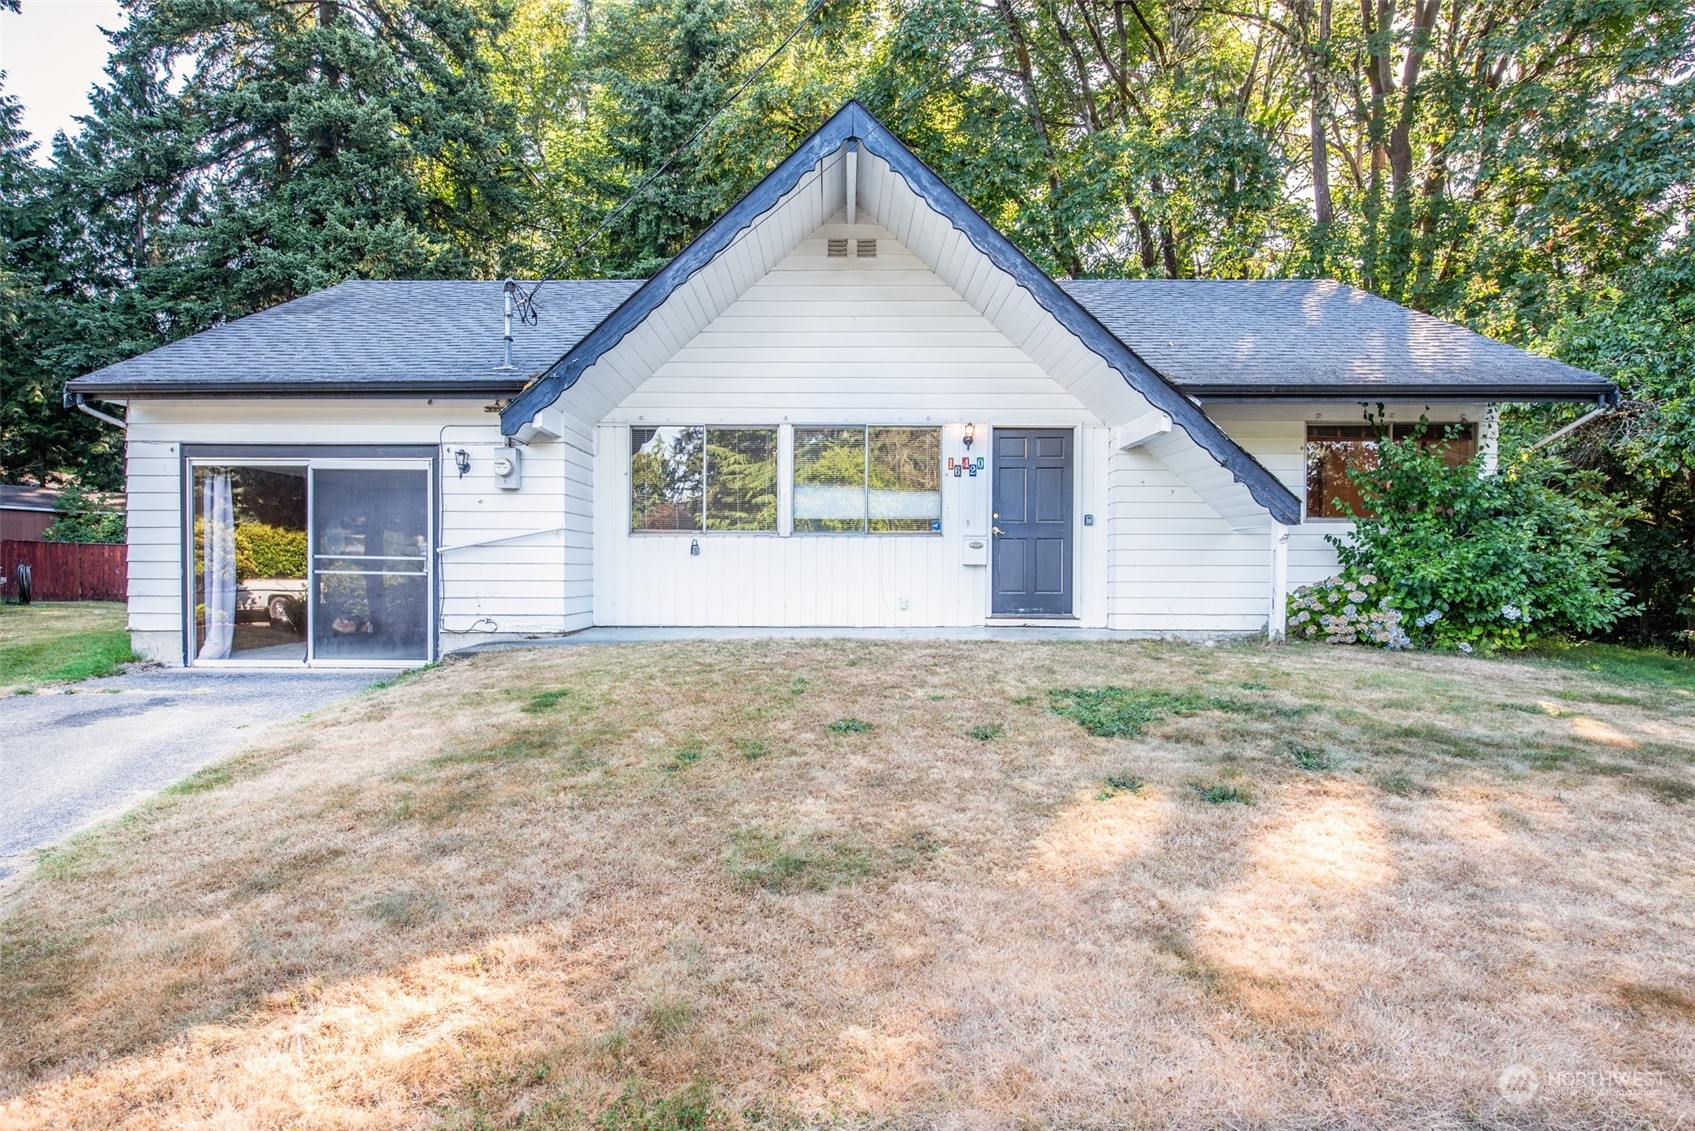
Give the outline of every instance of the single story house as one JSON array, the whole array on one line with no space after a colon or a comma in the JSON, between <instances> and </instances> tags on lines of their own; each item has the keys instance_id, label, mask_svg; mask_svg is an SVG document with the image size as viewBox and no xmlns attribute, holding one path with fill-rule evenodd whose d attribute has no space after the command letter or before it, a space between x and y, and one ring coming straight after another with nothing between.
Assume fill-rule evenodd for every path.
<instances>
[{"instance_id":1,"label":"single story house","mask_svg":"<svg viewBox=\"0 0 1695 1131\"><path fill-rule=\"evenodd\" d=\"M857 103L849 103L675 259L647 281L347 282L72 380L66 398L98 414L101 400L127 405L130 629L142 654L175 664L420 662L475 642L608 626L898 626L1069 625L1154 635L1282 632L1285 591L1332 573L1345 466L1374 442L1361 409L1381 404L1401 429L1423 417L1452 429L1456 452L1491 457L1500 403L1613 399L1609 381L1330 281L1079 281L1050 279Z\"/></svg>"}]
</instances>

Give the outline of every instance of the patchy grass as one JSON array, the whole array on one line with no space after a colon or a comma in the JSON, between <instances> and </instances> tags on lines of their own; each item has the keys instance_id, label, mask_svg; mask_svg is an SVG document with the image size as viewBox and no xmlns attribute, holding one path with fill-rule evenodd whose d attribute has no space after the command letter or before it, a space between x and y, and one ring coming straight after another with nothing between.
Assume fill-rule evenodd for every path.
<instances>
[{"instance_id":1,"label":"patchy grass","mask_svg":"<svg viewBox=\"0 0 1695 1131\"><path fill-rule=\"evenodd\" d=\"M1154 721L1170 715L1189 715L1208 710L1232 710L1235 706L1232 701L1221 698L1146 689L1110 687L1050 691L1051 708L1055 713L1072 720L1092 734L1101 737L1134 737Z\"/></svg>"},{"instance_id":2,"label":"patchy grass","mask_svg":"<svg viewBox=\"0 0 1695 1131\"><path fill-rule=\"evenodd\" d=\"M140 659L131 649L124 604L110 602L39 602L26 606L0 604L0 690L23 694L42 684L72 682L112 675L123 665Z\"/></svg>"},{"instance_id":3,"label":"patchy grass","mask_svg":"<svg viewBox=\"0 0 1695 1131\"><path fill-rule=\"evenodd\" d=\"M1107 775L1104 780L1104 786L1096 796L1097 801L1108 801L1122 794L1140 793L1146 783L1140 776L1124 771L1116 773Z\"/></svg>"},{"instance_id":4,"label":"patchy grass","mask_svg":"<svg viewBox=\"0 0 1695 1131\"><path fill-rule=\"evenodd\" d=\"M998 724L983 724L971 727L966 733L968 737L980 742L987 742L1003 736L1005 732L1003 727Z\"/></svg>"},{"instance_id":5,"label":"patchy grass","mask_svg":"<svg viewBox=\"0 0 1695 1131\"><path fill-rule=\"evenodd\" d=\"M1304 744L1296 743L1290 746L1288 754L1291 762L1298 767L1309 772L1323 772L1334 768L1334 761L1328 753Z\"/></svg>"},{"instance_id":6,"label":"patchy grass","mask_svg":"<svg viewBox=\"0 0 1695 1131\"><path fill-rule=\"evenodd\" d=\"M850 717L845 717L831 722L828 728L831 733L838 734L860 734L867 733L874 729L870 722Z\"/></svg>"},{"instance_id":7,"label":"patchy grass","mask_svg":"<svg viewBox=\"0 0 1695 1131\"><path fill-rule=\"evenodd\" d=\"M1205 784L1195 786L1196 793L1202 801L1210 805L1237 804L1252 804L1252 799L1245 789L1236 785L1225 783Z\"/></svg>"},{"instance_id":8,"label":"patchy grass","mask_svg":"<svg viewBox=\"0 0 1695 1131\"><path fill-rule=\"evenodd\" d=\"M1661 650L1640 649L1601 643L1546 642L1529 653L1530 659L1554 666L1585 671L1607 682L1695 693L1695 659Z\"/></svg>"},{"instance_id":9,"label":"patchy grass","mask_svg":"<svg viewBox=\"0 0 1695 1131\"><path fill-rule=\"evenodd\" d=\"M447 664L328 709L48 854L0 893L0 1127L552 1128L1313 1126L1626 1127L1671 1125L1695 1106L1695 705L1680 686L1562 663L1251 646L754 641L503 652ZM1516 1063L1542 1081L1529 1105L1510 1105L1497 1082Z\"/></svg>"}]
</instances>

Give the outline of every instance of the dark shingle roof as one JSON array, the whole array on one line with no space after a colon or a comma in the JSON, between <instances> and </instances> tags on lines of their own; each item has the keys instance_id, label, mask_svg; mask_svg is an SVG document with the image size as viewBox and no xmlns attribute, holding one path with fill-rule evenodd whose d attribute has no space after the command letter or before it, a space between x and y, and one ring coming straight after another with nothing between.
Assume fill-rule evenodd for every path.
<instances>
[{"instance_id":1,"label":"dark shingle roof","mask_svg":"<svg viewBox=\"0 0 1695 1131\"><path fill-rule=\"evenodd\" d=\"M201 395L231 392L321 394L347 393L499 396L517 391L531 377L552 365L641 284L624 280L573 280L546 282L537 296L541 317L533 328L514 319L514 369L502 371L502 283L494 281L350 281L213 328L74 380L70 390L87 395Z\"/></svg>"},{"instance_id":2,"label":"dark shingle roof","mask_svg":"<svg viewBox=\"0 0 1695 1131\"><path fill-rule=\"evenodd\" d=\"M1448 396L1502 400L1590 399L1609 395L1614 387L1600 376L1519 349L1341 283L1325 280L1210 281L1198 280L1064 280L1060 284L1119 339L1190 395L1204 399L1251 397L1395 399L1410 396Z\"/></svg>"},{"instance_id":3,"label":"dark shingle roof","mask_svg":"<svg viewBox=\"0 0 1695 1131\"><path fill-rule=\"evenodd\" d=\"M0 485L0 510L54 511L63 490L56 488L28 485Z\"/></svg>"},{"instance_id":4,"label":"dark shingle roof","mask_svg":"<svg viewBox=\"0 0 1695 1131\"><path fill-rule=\"evenodd\" d=\"M1372 399L1420 396L1534 400L1605 397L1613 387L1600 376L1529 353L1338 283L1326 281L1065 280L1060 285L1121 341L1190 396L1202 398L1257 397ZM347 282L96 371L71 383L84 395L202 395L238 392L343 393L506 396L555 363L642 284L628 280L548 281L537 297L543 315L533 328L514 321L514 370L501 372L501 283L477 281Z\"/></svg>"}]
</instances>

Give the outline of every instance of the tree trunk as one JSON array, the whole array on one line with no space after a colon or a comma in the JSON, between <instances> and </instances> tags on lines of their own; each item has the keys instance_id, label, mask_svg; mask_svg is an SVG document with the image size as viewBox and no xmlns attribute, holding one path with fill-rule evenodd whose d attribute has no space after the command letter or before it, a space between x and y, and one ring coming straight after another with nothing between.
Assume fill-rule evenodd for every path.
<instances>
[{"instance_id":1,"label":"tree trunk","mask_svg":"<svg viewBox=\"0 0 1695 1131\"><path fill-rule=\"evenodd\" d=\"M1315 224L1322 230L1334 222L1334 205L1330 186L1328 140L1326 121L1327 95L1324 80L1325 61L1328 57L1332 10L1332 0L1319 0L1317 42L1308 52L1310 100L1311 157Z\"/></svg>"}]
</instances>

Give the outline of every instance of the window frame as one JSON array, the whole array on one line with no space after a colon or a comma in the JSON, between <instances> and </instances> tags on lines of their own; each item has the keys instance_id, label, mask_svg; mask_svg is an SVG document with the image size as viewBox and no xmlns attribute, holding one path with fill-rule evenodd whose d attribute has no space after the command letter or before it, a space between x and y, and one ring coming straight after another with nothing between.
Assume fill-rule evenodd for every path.
<instances>
[{"instance_id":1,"label":"window frame","mask_svg":"<svg viewBox=\"0 0 1695 1131\"><path fill-rule=\"evenodd\" d=\"M1391 440L1406 440L1420 427L1421 421L1390 421L1382 429L1367 423L1340 423L1332 421L1305 421L1303 437L1303 522L1332 523L1355 523L1362 515L1312 513L1310 506L1312 491L1312 467L1310 454L1311 446L1315 441L1312 433L1314 429L1331 429L1370 434L1366 435L1332 437L1331 442L1343 440L1370 440L1375 444L1387 430ZM1434 442L1447 442L1446 432L1450 429L1465 429L1460 439L1473 445L1468 461L1477 455L1478 423L1465 419L1448 421L1427 421L1421 422Z\"/></svg>"},{"instance_id":2,"label":"window frame","mask_svg":"<svg viewBox=\"0 0 1695 1131\"><path fill-rule=\"evenodd\" d=\"M783 481L782 428L775 424L649 424L645 422L626 426L624 468L626 479L624 498L626 509L625 531L631 537L774 537L782 535L783 500L785 488ZM698 429L702 431L701 507L698 517L699 525L691 529L645 529L634 527L635 505L632 462L636 454L634 435L636 431L663 431L669 429ZM715 431L749 431L772 433L777 505L772 527L768 529L712 529L705 524L709 499L710 461L709 456L710 434Z\"/></svg>"},{"instance_id":3,"label":"window frame","mask_svg":"<svg viewBox=\"0 0 1695 1131\"><path fill-rule=\"evenodd\" d=\"M915 424L899 423L890 424L784 423L749 423L722 424L634 423L624 426L625 532L630 537L837 537L941 537L943 529L911 530L871 530L870 501L870 434L873 429L898 429L933 432L938 505L943 501L945 476L941 470L946 426L934 423ZM635 453L634 432L697 428L708 434L714 431L770 431L775 435L777 510L775 527L761 530L719 530L706 527L706 509L709 498L710 465L704 453L710 442L703 436L703 456L700 525L692 529L637 529L632 464ZM862 435L862 463L861 490L864 494L863 526L856 530L802 530L793 514L796 473L797 433L810 430L859 431Z\"/></svg>"},{"instance_id":4,"label":"window frame","mask_svg":"<svg viewBox=\"0 0 1695 1131\"><path fill-rule=\"evenodd\" d=\"M875 530L871 528L870 503L871 494L870 477L871 466L870 433L873 429L902 429L912 431L930 431L935 433L935 455L937 470L937 494L939 509L942 501L944 477L941 473L942 450L945 441L944 426L939 424L870 423L860 424L820 423L795 423L789 433L788 483L784 485L789 499L790 530L787 536L812 538L871 537L940 537L945 530L937 528L925 530ZM798 442L796 438L800 431L844 431L857 430L862 433L862 490L864 495L863 526L858 530L802 530L798 524L800 520L793 512L794 491L797 485L796 474ZM940 523L944 520L940 516L931 522Z\"/></svg>"}]
</instances>

